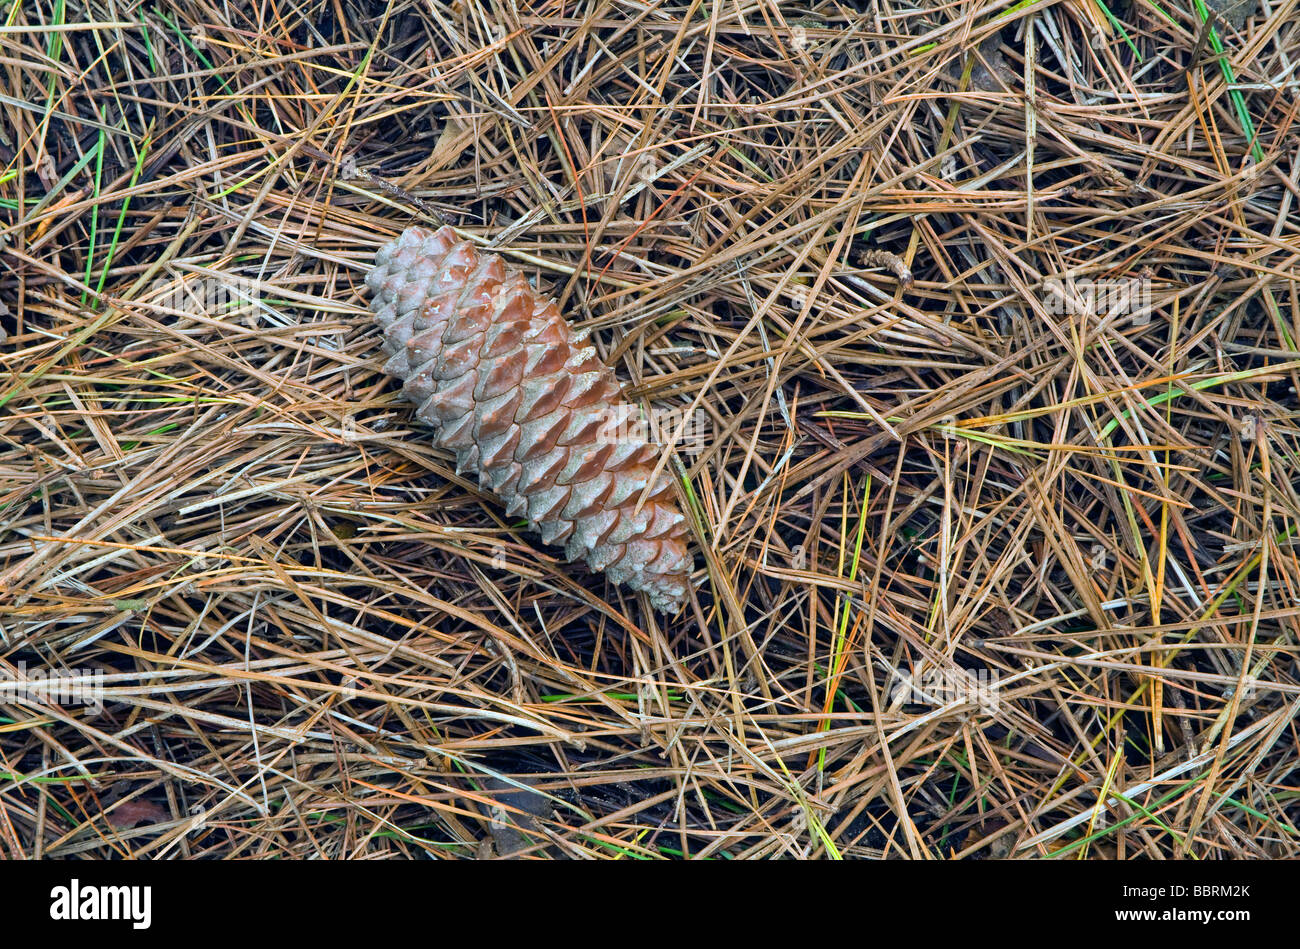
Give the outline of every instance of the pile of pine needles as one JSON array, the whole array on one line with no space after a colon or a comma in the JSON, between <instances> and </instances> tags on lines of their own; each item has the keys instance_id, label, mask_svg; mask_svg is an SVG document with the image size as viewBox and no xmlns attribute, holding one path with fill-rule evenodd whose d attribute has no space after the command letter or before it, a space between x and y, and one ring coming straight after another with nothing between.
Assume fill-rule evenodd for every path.
<instances>
[{"instance_id":1,"label":"pile of pine needles","mask_svg":"<svg viewBox=\"0 0 1300 949\"><path fill-rule=\"evenodd\" d=\"M1244 857L1300 855L1300 558L1300 349L1300 7L1249 0L1217 12L1196 0L778 4L772 0L512 2L6 0L0 11L0 846L4 856L273 857ZM697 588L682 614L668 618L542 543L436 449L386 375L362 280L378 246L409 225L445 222L501 253L554 294L643 408L700 420L670 462L692 525Z\"/></svg>"}]
</instances>

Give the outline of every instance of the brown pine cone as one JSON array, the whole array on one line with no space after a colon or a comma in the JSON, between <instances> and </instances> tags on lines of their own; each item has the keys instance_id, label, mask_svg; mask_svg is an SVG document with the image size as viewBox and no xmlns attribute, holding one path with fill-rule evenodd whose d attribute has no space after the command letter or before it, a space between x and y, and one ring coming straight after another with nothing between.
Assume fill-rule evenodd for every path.
<instances>
[{"instance_id":1,"label":"brown pine cone","mask_svg":"<svg viewBox=\"0 0 1300 949\"><path fill-rule=\"evenodd\" d=\"M404 380L404 394L417 405L416 416L433 426L438 445L456 451L458 471L472 470L505 503L508 516L523 513L545 543L565 543L568 559L584 558L594 570L605 570L613 581L647 593L654 609L676 613L685 598L692 561L687 550L683 515L677 510L668 476L660 474L639 513L633 512L651 474L660 449L635 436L606 437L611 420L637 414L622 398L616 377L566 324L554 300L546 300L496 254L482 253L445 226L436 232L413 226L377 252L375 269L365 279L374 295L370 304L392 355L384 370Z\"/></svg>"}]
</instances>

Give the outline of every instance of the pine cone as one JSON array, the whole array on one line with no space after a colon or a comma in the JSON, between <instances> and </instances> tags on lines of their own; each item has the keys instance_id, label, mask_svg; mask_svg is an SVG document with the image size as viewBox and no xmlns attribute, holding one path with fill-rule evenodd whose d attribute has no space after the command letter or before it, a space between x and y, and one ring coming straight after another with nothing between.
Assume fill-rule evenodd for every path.
<instances>
[{"instance_id":1,"label":"pine cone","mask_svg":"<svg viewBox=\"0 0 1300 949\"><path fill-rule=\"evenodd\" d=\"M458 471L477 471L480 483L504 501L508 516L523 513L545 543L565 543L567 559L584 558L593 569L606 571L613 581L647 593L654 609L676 613L685 598L692 562L687 550L683 517L673 500L668 476L660 474L640 511L633 513L660 451L639 437L603 438L602 427L634 410L622 397L616 377L566 324L554 300L546 300L499 257L457 239L449 226L435 232L413 226L377 252L375 269L365 279L374 295L370 304L392 357L383 368L404 381L404 394L417 405L416 416L433 426L438 445L456 451Z\"/></svg>"}]
</instances>

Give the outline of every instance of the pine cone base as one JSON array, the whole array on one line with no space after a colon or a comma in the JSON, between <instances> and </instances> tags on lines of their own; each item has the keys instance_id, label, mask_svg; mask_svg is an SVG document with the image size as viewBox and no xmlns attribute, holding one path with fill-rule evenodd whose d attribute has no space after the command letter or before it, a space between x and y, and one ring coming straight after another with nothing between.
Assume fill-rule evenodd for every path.
<instances>
[{"instance_id":1,"label":"pine cone base","mask_svg":"<svg viewBox=\"0 0 1300 949\"><path fill-rule=\"evenodd\" d=\"M554 300L543 298L497 254L481 253L446 226L435 232L413 226L379 250L366 283L373 292L371 308L384 333L389 359L384 369L403 380L403 394L417 405L416 416L433 427L437 444L456 453L457 471L477 473L480 484L501 499L509 516L522 515L547 544L564 544L567 559L581 559L616 582L646 593L654 609L675 614L686 597L692 563L686 544L685 526L666 474L657 475L639 512L635 507L650 480L660 449L622 430L617 439L607 437L611 422L636 416L635 408L622 399L618 380L564 320Z\"/></svg>"}]
</instances>

